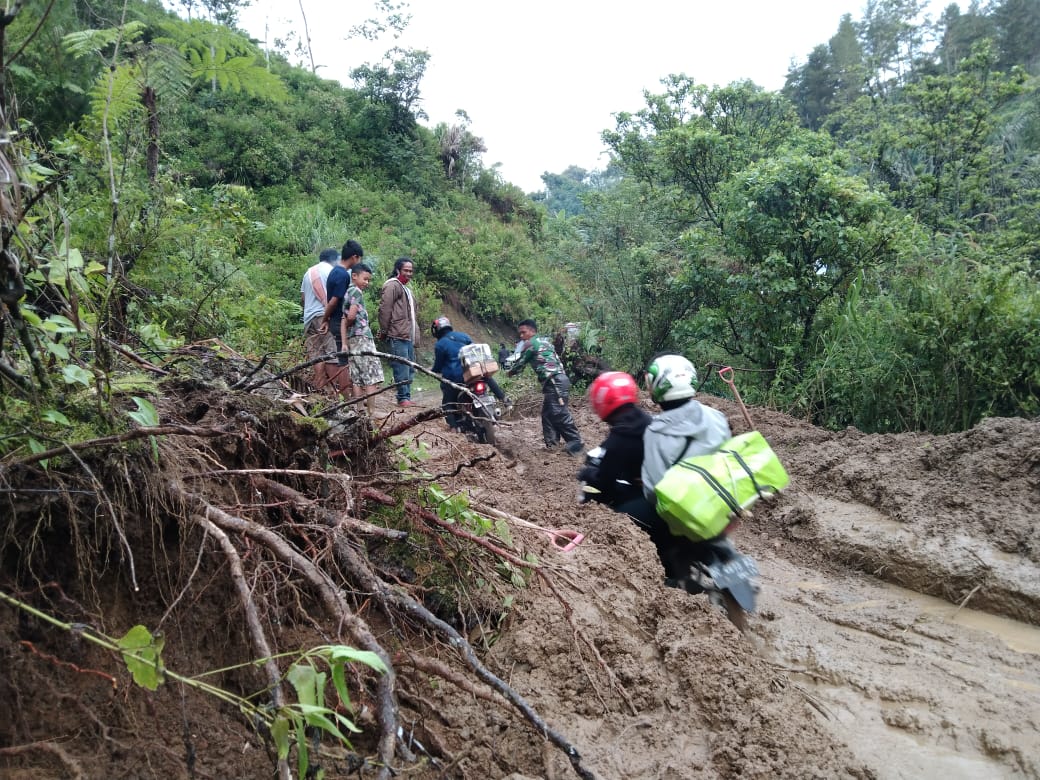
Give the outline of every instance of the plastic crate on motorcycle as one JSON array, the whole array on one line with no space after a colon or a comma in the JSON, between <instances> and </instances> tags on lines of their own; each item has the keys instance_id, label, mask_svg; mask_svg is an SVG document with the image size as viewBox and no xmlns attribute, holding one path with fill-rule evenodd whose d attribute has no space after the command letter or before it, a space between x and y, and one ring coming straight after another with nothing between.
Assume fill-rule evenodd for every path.
<instances>
[{"instance_id":1,"label":"plastic crate on motorcycle","mask_svg":"<svg viewBox=\"0 0 1040 780\"><path fill-rule=\"evenodd\" d=\"M499 366L493 355L490 345L485 343L474 343L462 347L459 352L459 356L463 370L463 378L465 383L477 378L491 376L499 370Z\"/></svg>"}]
</instances>

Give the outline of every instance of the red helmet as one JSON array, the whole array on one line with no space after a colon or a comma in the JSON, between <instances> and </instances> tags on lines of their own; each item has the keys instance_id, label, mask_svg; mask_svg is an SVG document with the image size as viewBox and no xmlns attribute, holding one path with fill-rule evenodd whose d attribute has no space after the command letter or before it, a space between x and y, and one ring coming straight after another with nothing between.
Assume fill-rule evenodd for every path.
<instances>
[{"instance_id":1,"label":"red helmet","mask_svg":"<svg viewBox=\"0 0 1040 780\"><path fill-rule=\"evenodd\" d=\"M450 321L446 316L441 316L433 320L431 327L431 333L435 339L440 331L446 328L450 329L452 326Z\"/></svg>"},{"instance_id":2,"label":"red helmet","mask_svg":"<svg viewBox=\"0 0 1040 780\"><path fill-rule=\"evenodd\" d=\"M621 406L628 403L634 403L638 401L638 386L633 377L623 372L611 371L600 374L592 383L588 392L588 397L594 412L603 421Z\"/></svg>"}]
</instances>

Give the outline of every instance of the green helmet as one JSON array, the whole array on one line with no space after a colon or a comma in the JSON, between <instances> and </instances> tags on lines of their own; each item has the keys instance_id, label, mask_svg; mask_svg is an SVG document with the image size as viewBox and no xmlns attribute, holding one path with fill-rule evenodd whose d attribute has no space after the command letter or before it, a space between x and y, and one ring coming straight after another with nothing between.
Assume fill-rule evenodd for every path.
<instances>
[{"instance_id":1,"label":"green helmet","mask_svg":"<svg viewBox=\"0 0 1040 780\"><path fill-rule=\"evenodd\" d=\"M656 403L683 399L693 397L696 391L697 375L693 364L681 355L663 355L654 359L647 370L646 377L647 389Z\"/></svg>"}]
</instances>

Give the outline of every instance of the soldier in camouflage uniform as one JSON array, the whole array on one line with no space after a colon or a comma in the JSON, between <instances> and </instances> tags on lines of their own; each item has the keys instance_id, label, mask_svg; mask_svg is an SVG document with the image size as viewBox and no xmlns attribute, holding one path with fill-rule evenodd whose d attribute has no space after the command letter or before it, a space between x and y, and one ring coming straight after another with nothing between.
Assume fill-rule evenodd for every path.
<instances>
[{"instance_id":1,"label":"soldier in camouflage uniform","mask_svg":"<svg viewBox=\"0 0 1040 780\"><path fill-rule=\"evenodd\" d=\"M566 443L566 451L573 456L583 451L583 443L568 406L570 383L564 371L562 363L552 344L547 338L537 335L537 326L534 320L528 319L519 322L518 331L523 344L519 357L507 373L511 376L518 374L529 363L542 384L543 392L543 402L541 414L543 437L547 448L554 448L562 438Z\"/></svg>"}]
</instances>

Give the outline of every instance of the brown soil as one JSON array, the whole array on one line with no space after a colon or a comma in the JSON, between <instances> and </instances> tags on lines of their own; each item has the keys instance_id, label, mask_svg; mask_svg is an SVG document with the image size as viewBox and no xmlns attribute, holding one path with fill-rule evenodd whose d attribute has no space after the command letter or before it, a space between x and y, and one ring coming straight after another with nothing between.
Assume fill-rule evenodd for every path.
<instances>
[{"instance_id":1,"label":"brown soil","mask_svg":"<svg viewBox=\"0 0 1040 780\"><path fill-rule=\"evenodd\" d=\"M394 653L403 740L415 763L398 757L398 776L422 778L570 778L579 770L599 778L782 777L1040 777L1040 546L1035 528L1040 496L1040 422L999 418L952 436L831 433L767 409L750 412L791 473L791 488L744 523L733 538L763 572L759 609L743 636L707 600L664 587L653 546L626 517L576 501L576 459L541 446L538 398L529 397L500 426L498 451L446 431L442 420L430 420L395 438L394 446L414 459L404 478L426 473L500 526L486 538L518 555L537 555L538 577L404 514L414 540L433 544L423 553L368 539L360 543L385 578L409 590L467 637L483 665L520 698L509 704L418 620L380 615L368 594L346 580L349 602ZM234 708L169 682L151 693L133 685L116 657L6 604L0 604L0 778L110 777L273 777L275 767L264 740ZM194 675L247 659L247 631L218 545L173 519L163 528L123 525L128 544L136 553L138 591L131 589L120 541L102 533L104 511L73 532L61 524L69 497L42 500L25 493L2 499L21 524L30 506L40 519L33 545L21 544L20 557L49 550L30 577L7 537L0 589L48 611L119 636L136 623L163 630L166 667ZM261 404L186 383L169 402L201 425L221 419L256 419L249 442L208 448L210 463L307 469L328 445L313 430L289 422L292 408L275 400L279 424ZM343 629L330 621L304 586L280 587L294 575L240 538L239 548L270 639L279 652L342 641ZM355 488L346 509L376 523L392 525L417 487L396 488L395 456L356 452L347 472L397 497L397 509L381 509ZM328 777L375 777L378 769L326 748L319 760ZM245 695L263 688L262 676L248 668L214 675L213 681ZM579 397L574 403L577 422L590 447L606 433ZM426 392L407 414L379 398L381 423L388 426L435 404ZM357 754L375 756L372 715L358 711ZM255 496L232 481L220 495L224 509L241 512ZM523 714L526 706L581 756L569 758ZM324 504L336 503L336 486L301 480L294 485ZM571 552L562 552L544 529L580 532L585 537ZM737 433L744 428L738 407L724 399L703 399L726 413ZM290 537L303 549L307 539L320 557L321 532L316 528ZM452 567L449 586L433 580L446 559ZM371 688L362 686L355 703L372 705ZM441 673L420 659L437 658L452 674ZM99 480L112 479L96 461L89 461ZM90 577L68 576L91 560ZM268 520L275 526L281 509L268 507ZM117 495L131 506L141 497Z\"/></svg>"}]
</instances>

